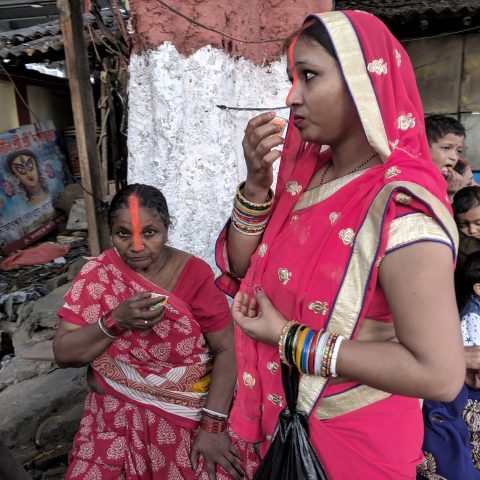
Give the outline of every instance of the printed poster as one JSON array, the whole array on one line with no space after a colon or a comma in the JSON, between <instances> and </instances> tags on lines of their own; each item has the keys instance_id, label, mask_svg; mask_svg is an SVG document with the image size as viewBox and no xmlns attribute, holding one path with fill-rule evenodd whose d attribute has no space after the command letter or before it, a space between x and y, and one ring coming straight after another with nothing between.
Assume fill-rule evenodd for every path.
<instances>
[{"instance_id":1,"label":"printed poster","mask_svg":"<svg viewBox=\"0 0 480 480\"><path fill-rule=\"evenodd\" d=\"M0 249L4 254L12 250L12 244L17 248L24 248L53 229L55 225L53 221L56 215L53 205L53 200L64 188L64 172L65 158L59 146L56 132L52 120L40 123L28 125L0 133Z\"/></svg>"}]
</instances>

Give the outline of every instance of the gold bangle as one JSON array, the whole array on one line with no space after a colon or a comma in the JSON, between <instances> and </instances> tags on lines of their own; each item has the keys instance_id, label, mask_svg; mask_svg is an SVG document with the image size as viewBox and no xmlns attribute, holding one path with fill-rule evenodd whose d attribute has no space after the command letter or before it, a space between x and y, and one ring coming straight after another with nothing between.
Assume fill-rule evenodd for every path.
<instances>
[{"instance_id":1,"label":"gold bangle","mask_svg":"<svg viewBox=\"0 0 480 480\"><path fill-rule=\"evenodd\" d=\"M258 203L252 202L246 199L243 195L243 190L246 182L244 181L238 185L236 194L241 202L247 206L251 207L255 209L268 209L272 205L273 201L274 194L271 188L269 188L268 193L267 200L262 203Z\"/></svg>"}]
</instances>

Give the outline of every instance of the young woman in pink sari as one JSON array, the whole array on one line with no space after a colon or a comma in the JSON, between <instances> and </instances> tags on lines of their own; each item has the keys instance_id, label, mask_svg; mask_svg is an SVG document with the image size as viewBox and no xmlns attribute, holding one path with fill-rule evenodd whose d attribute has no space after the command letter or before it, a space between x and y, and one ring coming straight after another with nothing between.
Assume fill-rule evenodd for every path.
<instances>
[{"instance_id":1,"label":"young woman in pink sari","mask_svg":"<svg viewBox=\"0 0 480 480\"><path fill-rule=\"evenodd\" d=\"M267 453L281 411L285 406L281 361L301 370L297 408L309 416L310 439L329 479L395 480L415 478L416 466L422 459L423 422L419 397L451 401L460 390L465 370L453 285L453 272L458 238L446 194L446 185L430 157L424 130L422 107L410 61L401 45L378 19L361 11L346 11L311 15L290 44L288 59L293 85L286 101L292 112L281 159L274 199L270 188L273 180L272 165L281 155L275 147L283 143L271 112L257 116L248 123L243 142L247 171L247 180L238 187L232 216L217 243L217 260L224 273L217 283L233 296L233 316L237 324L236 341L239 388L231 415L231 427L243 440L258 443L262 457Z\"/></svg>"},{"instance_id":2,"label":"young woman in pink sari","mask_svg":"<svg viewBox=\"0 0 480 480\"><path fill-rule=\"evenodd\" d=\"M114 247L84 265L65 297L66 303L59 312L61 321L54 340L55 357L59 366L79 366L89 364L88 382L91 390L87 397L83 417L74 442L67 479L137 480L170 479L238 479L248 477L256 458L253 447L229 434L226 421L235 382L235 362L232 318L225 296L214 286L212 270L204 261L165 244L170 220L166 202L161 192L150 186L136 184L123 188L113 199L108 213ZM242 469L238 449L247 461Z\"/></svg>"}]
</instances>

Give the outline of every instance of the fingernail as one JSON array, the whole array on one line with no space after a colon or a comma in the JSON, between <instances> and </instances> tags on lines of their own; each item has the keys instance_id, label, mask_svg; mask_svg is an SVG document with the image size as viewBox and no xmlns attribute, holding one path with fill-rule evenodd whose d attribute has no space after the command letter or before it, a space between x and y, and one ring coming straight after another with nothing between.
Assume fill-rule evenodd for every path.
<instances>
[{"instance_id":1,"label":"fingernail","mask_svg":"<svg viewBox=\"0 0 480 480\"><path fill-rule=\"evenodd\" d=\"M256 295L257 294L261 292L263 292L263 290L261 286L257 285L254 287L254 291Z\"/></svg>"}]
</instances>

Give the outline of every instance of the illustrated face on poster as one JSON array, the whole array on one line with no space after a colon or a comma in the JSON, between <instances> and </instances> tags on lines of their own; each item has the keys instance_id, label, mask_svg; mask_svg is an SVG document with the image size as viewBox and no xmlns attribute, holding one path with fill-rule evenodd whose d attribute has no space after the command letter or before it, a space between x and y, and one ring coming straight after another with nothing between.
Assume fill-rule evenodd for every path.
<instances>
[{"instance_id":1,"label":"illustrated face on poster","mask_svg":"<svg viewBox=\"0 0 480 480\"><path fill-rule=\"evenodd\" d=\"M35 205L48 197L48 188L45 181L41 176L37 158L30 150L23 150L21 151L10 155L7 159L7 165L11 173L18 178L20 184L24 189L30 204Z\"/></svg>"},{"instance_id":2,"label":"illustrated face on poster","mask_svg":"<svg viewBox=\"0 0 480 480\"><path fill-rule=\"evenodd\" d=\"M6 132L0 133L0 249L32 233L51 220L56 215L52 200L64 189L64 156L58 144L57 138L53 123L49 121L33 125L28 125Z\"/></svg>"}]
</instances>

